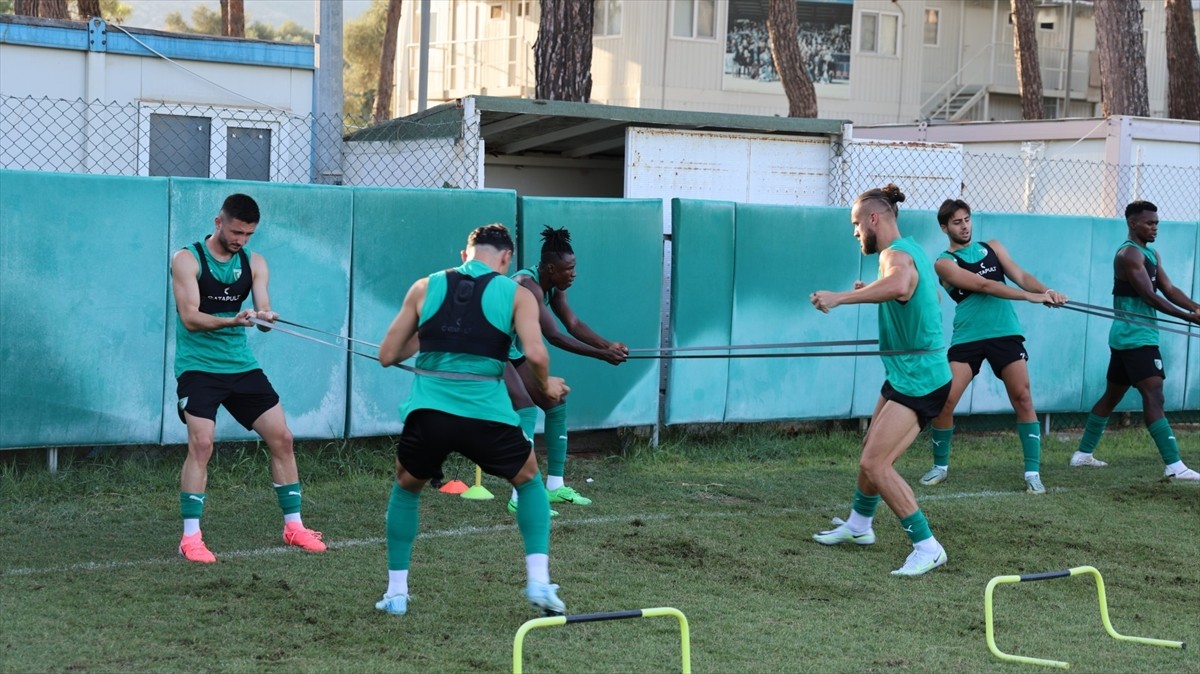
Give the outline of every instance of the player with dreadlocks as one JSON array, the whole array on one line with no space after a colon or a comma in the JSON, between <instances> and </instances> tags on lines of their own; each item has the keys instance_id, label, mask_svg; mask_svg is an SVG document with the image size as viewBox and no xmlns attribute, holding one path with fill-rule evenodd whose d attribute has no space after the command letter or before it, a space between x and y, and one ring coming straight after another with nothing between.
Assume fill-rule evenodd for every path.
<instances>
[{"instance_id":1,"label":"player with dreadlocks","mask_svg":"<svg viewBox=\"0 0 1200 674\"><path fill-rule=\"evenodd\" d=\"M625 344L604 339L578 318L568 303L567 291L576 278L576 259L567 229L545 226L541 234L543 242L539 264L534 268L522 269L511 277L534 294L541 308L540 323L542 333L550 344L572 353L602 360L617 366L627 360L628 350ZM510 363L505 372L505 380L514 408L520 417L520 426L532 441L539 406L545 411L544 437L547 448L547 490L550 502L589 505L591 501L563 482L567 450L567 407L565 401L551 400L543 396L518 344L514 342L510 355ZM507 509L513 513L517 512L518 496L515 489ZM569 334L560 331L555 320L555 315Z\"/></svg>"}]
</instances>

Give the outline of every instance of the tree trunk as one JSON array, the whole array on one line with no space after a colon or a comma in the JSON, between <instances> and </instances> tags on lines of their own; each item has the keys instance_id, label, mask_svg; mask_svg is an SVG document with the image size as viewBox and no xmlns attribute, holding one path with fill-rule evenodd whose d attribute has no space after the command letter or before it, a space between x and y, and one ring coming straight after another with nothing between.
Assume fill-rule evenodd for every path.
<instances>
[{"instance_id":1,"label":"tree trunk","mask_svg":"<svg viewBox=\"0 0 1200 674\"><path fill-rule=\"evenodd\" d=\"M68 19L70 18L66 0L38 0L38 7L37 16L42 18L57 19Z\"/></svg>"},{"instance_id":2,"label":"tree trunk","mask_svg":"<svg viewBox=\"0 0 1200 674\"><path fill-rule=\"evenodd\" d=\"M88 21L93 17L102 17L100 4L100 0L77 0L77 15L80 21Z\"/></svg>"},{"instance_id":3,"label":"tree trunk","mask_svg":"<svg viewBox=\"0 0 1200 674\"><path fill-rule=\"evenodd\" d=\"M1200 120L1200 56L1197 45L1195 27L1190 0L1166 0L1166 41L1168 80L1168 117L1176 119Z\"/></svg>"},{"instance_id":4,"label":"tree trunk","mask_svg":"<svg viewBox=\"0 0 1200 674\"><path fill-rule=\"evenodd\" d=\"M1013 44L1023 116L1023 120L1039 120L1044 118L1044 98L1034 18L1034 0L1011 0L1011 10L1014 28L1013 33Z\"/></svg>"},{"instance_id":5,"label":"tree trunk","mask_svg":"<svg viewBox=\"0 0 1200 674\"><path fill-rule=\"evenodd\" d=\"M394 73L396 65L398 30L401 17L402 0L388 0L388 5L384 35L381 53L379 75L373 110L373 119L376 123L385 121L391 118L391 102L394 86Z\"/></svg>"},{"instance_id":6,"label":"tree trunk","mask_svg":"<svg viewBox=\"0 0 1200 674\"><path fill-rule=\"evenodd\" d=\"M220 4L222 23L222 34L225 36L236 37L245 37L245 27L244 0L220 0Z\"/></svg>"},{"instance_id":7,"label":"tree trunk","mask_svg":"<svg viewBox=\"0 0 1200 674\"><path fill-rule=\"evenodd\" d=\"M767 24L772 57L788 98L789 107L788 116L812 118L817 117L818 111L815 88L807 70L804 56L801 52L798 37L798 25L796 0L770 0Z\"/></svg>"},{"instance_id":8,"label":"tree trunk","mask_svg":"<svg viewBox=\"0 0 1200 674\"><path fill-rule=\"evenodd\" d=\"M14 14L18 16L27 16L34 17L38 16L38 0L15 0L14 5Z\"/></svg>"},{"instance_id":9,"label":"tree trunk","mask_svg":"<svg viewBox=\"0 0 1200 674\"><path fill-rule=\"evenodd\" d=\"M1101 80L1102 113L1106 116L1114 115L1149 116L1149 108L1145 48L1143 36L1142 8L1139 0L1105 0L1094 4L1094 11Z\"/></svg>"},{"instance_id":10,"label":"tree trunk","mask_svg":"<svg viewBox=\"0 0 1200 674\"><path fill-rule=\"evenodd\" d=\"M540 99L587 102L590 98L592 80L590 72L592 57L592 35L594 16L594 3L589 0L542 0L537 42L534 46L536 85L535 96Z\"/></svg>"}]
</instances>

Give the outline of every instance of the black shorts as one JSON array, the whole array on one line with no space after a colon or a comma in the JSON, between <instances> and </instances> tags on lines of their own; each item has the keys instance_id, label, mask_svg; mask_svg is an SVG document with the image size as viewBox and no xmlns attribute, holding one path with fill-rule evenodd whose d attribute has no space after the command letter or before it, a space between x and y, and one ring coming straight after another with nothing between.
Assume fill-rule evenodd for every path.
<instances>
[{"instance_id":1,"label":"black shorts","mask_svg":"<svg viewBox=\"0 0 1200 674\"><path fill-rule=\"evenodd\" d=\"M441 466L451 451L457 451L472 461L489 474L509 480L516 476L528 460L532 447L531 440L524 435L519 426L511 426L496 422L463 417L432 409L419 409L408 415L396 448L397 458L406 471L414 477L424 480L441 476Z\"/></svg>"},{"instance_id":2,"label":"black shorts","mask_svg":"<svg viewBox=\"0 0 1200 674\"><path fill-rule=\"evenodd\" d=\"M1020 336L1006 336L969 342L951 346L948 352L948 360L952 362L967 363L971 368L973 375L978 375L983 361L986 359L994 375L999 378L1002 370L1008 365L1018 360L1028 361L1028 356L1023 344L1024 338Z\"/></svg>"},{"instance_id":3,"label":"black shorts","mask_svg":"<svg viewBox=\"0 0 1200 674\"><path fill-rule=\"evenodd\" d=\"M177 410L181 421L185 423L184 412L196 417L215 421L218 407L222 405L246 430L251 430L255 421L265 412L279 403L279 397L261 368L242 373L220 374L191 371L184 372L177 378Z\"/></svg>"},{"instance_id":4,"label":"black shorts","mask_svg":"<svg viewBox=\"0 0 1200 674\"><path fill-rule=\"evenodd\" d=\"M914 411L918 419L919 427L922 431L929 422L940 414L949 396L951 386L950 382L928 394L918 397L910 397L895 390L889 382L885 381L881 391L882 397L887 400L896 402Z\"/></svg>"},{"instance_id":5,"label":"black shorts","mask_svg":"<svg viewBox=\"0 0 1200 674\"><path fill-rule=\"evenodd\" d=\"M1127 350L1111 349L1110 361L1106 377L1108 382L1122 386L1132 386L1147 378L1154 377L1166 378L1161 354L1158 346L1145 346Z\"/></svg>"}]
</instances>

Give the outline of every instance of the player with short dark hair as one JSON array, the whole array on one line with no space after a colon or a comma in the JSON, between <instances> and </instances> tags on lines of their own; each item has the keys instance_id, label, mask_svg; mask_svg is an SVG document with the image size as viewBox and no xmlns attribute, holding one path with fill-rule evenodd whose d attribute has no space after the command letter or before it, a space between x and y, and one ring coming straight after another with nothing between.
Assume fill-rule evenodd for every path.
<instances>
[{"instance_id":1,"label":"player with short dark hair","mask_svg":"<svg viewBox=\"0 0 1200 674\"><path fill-rule=\"evenodd\" d=\"M215 233L175 253L170 263L177 314L175 362L179 418L188 427L188 454L181 471L180 507L184 530L178 552L191 562L210 563L217 561L203 541L199 523L204 510L208 463L212 455L217 408L223 405L241 425L260 434L270 450L273 486L284 517L283 541L311 552L325 551L322 534L304 527L301 516L301 492L292 439L278 396L248 346L245 330L256 319L273 323L279 316L272 310L268 293L269 272L265 258L244 248L258 227L260 212L255 200L244 194L229 195L215 219ZM254 309L241 310L243 303L252 294Z\"/></svg>"},{"instance_id":2,"label":"player with short dark hair","mask_svg":"<svg viewBox=\"0 0 1200 674\"><path fill-rule=\"evenodd\" d=\"M1102 467L1108 465L1092 456L1111 414L1131 386L1137 389L1143 401L1143 418L1165 465L1164 477L1200 482L1200 473L1187 467L1181 459L1176 439L1165 416L1163 386L1166 375L1160 350L1158 330L1150 326L1159 312L1200 325L1200 306L1170 281L1162 264L1161 254L1148 246L1156 240L1159 224L1158 207L1147 201L1134 201L1125 208L1128 231L1127 240L1120 245L1114 259L1114 309L1118 311L1109 333L1110 361L1106 377L1106 389L1089 413L1078 449L1070 459L1070 465ZM1140 318L1141 326L1121 319L1132 315Z\"/></svg>"},{"instance_id":3,"label":"player with short dark hair","mask_svg":"<svg viewBox=\"0 0 1200 674\"><path fill-rule=\"evenodd\" d=\"M576 279L576 260L568 229L545 226L540 235L543 241L539 263L536 267L520 270L511 277L532 293L539 303L539 320L542 333L550 344L575 354L603 360L615 365L625 362L629 349L622 343L608 341L594 331L576 315L568 303L567 290ZM534 435L538 406L545 411L544 437L547 450L547 489L551 503L589 505L592 501L564 483L568 443L566 402L549 401L540 395L521 353L521 343L514 345L505 374L505 381L515 409L521 420L521 427L531 439ZM519 494L514 490L508 505L509 512L518 512ZM559 330L555 317L561 322L567 334Z\"/></svg>"},{"instance_id":4,"label":"player with short dark hair","mask_svg":"<svg viewBox=\"0 0 1200 674\"><path fill-rule=\"evenodd\" d=\"M822 313L845 304L878 304L880 350L917 352L881 356L887 376L864 439L853 506L848 520L812 536L819 544L830 545L848 542L866 546L876 542L871 523L881 497L897 516L914 549L893 576L919 576L947 562L945 549L934 537L912 491L893 466L928 421L940 413L950 392L951 372L947 362L938 301L937 277L927 256L912 237L901 237L897 226L898 204L906 199L898 187L889 183L886 187L865 192L858 197L851 210L851 219L864 256L879 253L879 277L869 285L856 281L854 290L846 292L816 291L809 300Z\"/></svg>"},{"instance_id":5,"label":"player with short dark hair","mask_svg":"<svg viewBox=\"0 0 1200 674\"><path fill-rule=\"evenodd\" d=\"M549 577L550 508L530 439L523 434L502 380L514 336L526 343L525 356L536 389L546 400L559 401L570 391L561 378L549 376L549 355L540 335L538 302L531 294L506 276L514 249L506 228L497 224L474 229L461 256L463 264L416 281L408 290L401 308L380 345L379 360L385 368L407 359L420 349L416 364L419 371L408 397L399 408L404 427L397 445L396 477L387 509L387 537L388 589L375 607L396 616L408 612L408 571L419 522L418 508L421 489L430 479L440 475L443 462L451 449L458 451L489 473L510 481L526 503L517 511L517 525L524 541L527 576L526 599L544 615L562 615L566 609Z\"/></svg>"},{"instance_id":6,"label":"player with short dark hair","mask_svg":"<svg viewBox=\"0 0 1200 674\"><path fill-rule=\"evenodd\" d=\"M919 481L926 486L939 484L947 478L954 427L954 411L965 389L979 372L983 361L987 361L994 375L1003 381L1017 418L1016 426L1023 452L1025 490L1031 494L1045 494L1040 474L1040 430L1032 400L1022 328L1010 301L1017 300L1059 306L1067 301L1067 297L1050 289L1016 264L1004 246L996 239L985 242L972 241L973 232L970 206L962 200L945 200L937 213L938 224L949 239L949 248L935 259L934 267L942 284L956 304L953 332L948 358L953 376L951 390L944 408L931 425L934 465ZM1012 287L1005 282L1006 276L1019 287Z\"/></svg>"}]
</instances>

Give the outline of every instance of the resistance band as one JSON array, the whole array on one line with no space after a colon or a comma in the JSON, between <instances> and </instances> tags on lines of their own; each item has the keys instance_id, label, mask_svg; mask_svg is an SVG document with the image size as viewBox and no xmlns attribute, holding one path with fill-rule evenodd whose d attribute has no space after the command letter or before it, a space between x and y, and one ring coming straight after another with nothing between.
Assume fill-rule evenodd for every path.
<instances>
[{"instance_id":1,"label":"resistance band","mask_svg":"<svg viewBox=\"0 0 1200 674\"><path fill-rule=\"evenodd\" d=\"M1072 303L1068 302L1063 308L1082 313L1125 322L1136 325L1148 327L1161 331L1169 332L1195 338L1200 338L1200 332L1195 332L1159 325L1153 323L1131 319L1109 313L1080 308L1076 306L1071 306Z\"/></svg>"}]
</instances>

